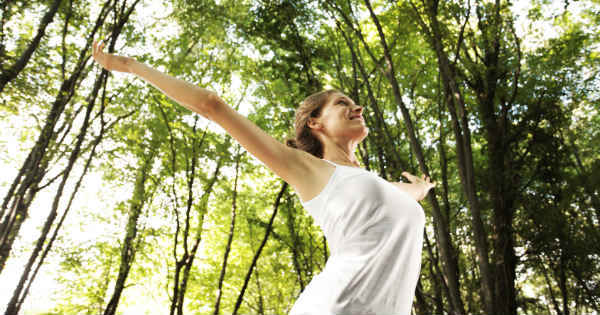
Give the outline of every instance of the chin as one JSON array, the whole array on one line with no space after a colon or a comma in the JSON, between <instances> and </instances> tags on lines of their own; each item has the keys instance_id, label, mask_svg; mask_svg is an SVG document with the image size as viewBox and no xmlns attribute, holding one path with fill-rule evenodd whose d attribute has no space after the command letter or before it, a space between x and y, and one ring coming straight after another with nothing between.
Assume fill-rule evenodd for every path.
<instances>
[{"instance_id":1,"label":"chin","mask_svg":"<svg viewBox=\"0 0 600 315\"><path fill-rule=\"evenodd\" d=\"M369 132L369 128L365 126L364 129L363 134L364 132L364 137L368 136Z\"/></svg>"},{"instance_id":2,"label":"chin","mask_svg":"<svg viewBox=\"0 0 600 315\"><path fill-rule=\"evenodd\" d=\"M361 135L357 137L359 141L359 143L361 142L368 136L369 130L366 126L363 130L364 131L360 134Z\"/></svg>"},{"instance_id":3,"label":"chin","mask_svg":"<svg viewBox=\"0 0 600 315\"><path fill-rule=\"evenodd\" d=\"M346 138L347 137L359 143L361 142L368 136L369 130L366 126L363 126L363 127L359 129L359 128L354 129L346 134Z\"/></svg>"}]
</instances>

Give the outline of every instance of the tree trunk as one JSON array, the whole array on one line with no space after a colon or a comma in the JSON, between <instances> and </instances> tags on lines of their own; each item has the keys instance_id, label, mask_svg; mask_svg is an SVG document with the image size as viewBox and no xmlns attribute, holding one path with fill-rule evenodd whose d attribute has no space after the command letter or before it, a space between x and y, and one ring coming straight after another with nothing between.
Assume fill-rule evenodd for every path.
<instances>
[{"instance_id":1,"label":"tree trunk","mask_svg":"<svg viewBox=\"0 0 600 315\"><path fill-rule=\"evenodd\" d=\"M349 38L338 24L338 29L344 38L353 58L353 65L357 66L360 74L364 81L370 104L374 111L377 130L381 130L385 135L387 147L391 149L391 155L395 157L395 164L399 164L400 169L407 169L408 162L400 156L399 152L396 148L397 146L384 118L382 111L379 107L369 81L369 77L361 61L361 58L358 51L355 51L354 46ZM354 97L358 103L358 93Z\"/></svg>"},{"instance_id":2,"label":"tree trunk","mask_svg":"<svg viewBox=\"0 0 600 315\"><path fill-rule=\"evenodd\" d=\"M220 303L222 295L222 288L226 272L227 264L228 259L234 235L237 207L237 190L239 174L239 167L241 156L240 152L240 147L238 144L237 148L236 159L236 170L232 198L232 213L230 226L230 230L224 255L222 267L218 283L217 299L215 304L214 315L219 314Z\"/></svg>"},{"instance_id":3,"label":"tree trunk","mask_svg":"<svg viewBox=\"0 0 600 315\"><path fill-rule=\"evenodd\" d=\"M515 274L517 259L514 250L514 235L513 228L514 206L518 184L513 180L522 166L513 164L514 156L509 145L508 134L511 123L507 123L506 115L510 109L511 104L503 104L498 109L498 82L502 79L500 72L504 70L499 58L501 48L500 43L505 36L500 15L501 3L497 0L488 14L483 10L476 10L478 17L484 51L484 63L485 67L481 74L475 74L483 79L476 82L473 87L479 107L479 111L487 142L488 165L487 169L492 183L489 188L493 206L494 228L495 235L494 242L495 303L496 311L502 314L516 314L517 308L515 286ZM518 74L513 83L518 86ZM516 97L516 88L512 98Z\"/></svg>"},{"instance_id":4,"label":"tree trunk","mask_svg":"<svg viewBox=\"0 0 600 315\"><path fill-rule=\"evenodd\" d=\"M0 78L0 92L1 94L7 83L13 79L24 69L32 55L39 45L40 42L45 33L46 28L52 21L62 1L60 0L54 0L42 18L35 37L33 39L28 46L15 63L6 69L1 69ZM4 1L10 2L10 0L6 0Z\"/></svg>"},{"instance_id":5,"label":"tree trunk","mask_svg":"<svg viewBox=\"0 0 600 315\"><path fill-rule=\"evenodd\" d=\"M575 169L578 176L583 185L585 191L591 201L591 204L595 211L597 218L600 218L600 199L599 194L595 192L598 188L591 184L588 178L589 173L584 166L580 157L579 151L571 135L566 138L561 135L565 140L563 140L571 150L570 150L575 160ZM598 224L595 225L598 226Z\"/></svg>"},{"instance_id":6,"label":"tree trunk","mask_svg":"<svg viewBox=\"0 0 600 315\"><path fill-rule=\"evenodd\" d=\"M109 10L107 2L99 14L93 29L91 30L85 46L80 52L80 56L76 66L68 79L63 82L48 114L41 132L37 140L10 187L4 199L0 212L1 221L0 226L0 271L1 273L9 256L14 241L24 220L28 217L29 207L39 190L39 184L47 172L48 156L49 147L57 135L54 129L67 104L75 93L75 88L80 80L87 61L91 43L96 33L106 18Z\"/></svg>"},{"instance_id":7,"label":"tree trunk","mask_svg":"<svg viewBox=\"0 0 600 315\"><path fill-rule=\"evenodd\" d=\"M437 18L437 1L426 1L426 13L430 23L429 27L422 18L419 11L412 3L418 22L430 43L437 56L439 69L446 92L448 109L451 116L453 128L457 145L457 151L459 162L459 174L471 211L471 218L479 267L481 275L481 287L483 304L486 314L496 314L493 274L488 255L488 247L486 234L481 216L481 206L477 196L470 133L465 103L462 93L458 86L454 73L451 69L449 60L444 50L441 32Z\"/></svg>"},{"instance_id":8,"label":"tree trunk","mask_svg":"<svg viewBox=\"0 0 600 315\"><path fill-rule=\"evenodd\" d=\"M278 211L280 201L288 185L286 182L283 182L282 188L278 194L275 201L273 213L271 217L264 236L262 241L253 259L250 267L247 273L242 287L239 294L232 314L236 315L241 305L246 290L254 269L257 263L262 251L266 244L272 229L273 223Z\"/></svg>"},{"instance_id":9,"label":"tree trunk","mask_svg":"<svg viewBox=\"0 0 600 315\"><path fill-rule=\"evenodd\" d=\"M444 270L444 274L447 278L450 296L449 298L453 313L460 315L464 313L464 306L460 294L460 288L458 276L458 261L448 228L449 224L448 219L443 216L435 194L435 189L428 194L428 198L432 205L433 213L434 214L436 237L443 263ZM421 146L416 134L409 111L402 99L402 95L396 77L392 58L381 26L377 17L372 8L369 0L364 0L365 3L370 13L372 19L377 29L387 65L386 71L384 73L391 84L395 100L401 111L410 141L411 147L417 158L422 173L429 176L429 172Z\"/></svg>"},{"instance_id":10,"label":"tree trunk","mask_svg":"<svg viewBox=\"0 0 600 315\"><path fill-rule=\"evenodd\" d=\"M146 182L150 174L154 160L158 152L158 148L153 146L148 149L150 151L144 156L140 157L139 166L136 177L133 195L129 202L130 204L128 220L126 227L126 233L122 243L120 264L118 274L113 293L104 311L103 315L115 315L121 295L125 287L125 283L134 261L137 249L138 225L138 221L148 196L146 186Z\"/></svg>"},{"instance_id":11,"label":"tree trunk","mask_svg":"<svg viewBox=\"0 0 600 315\"><path fill-rule=\"evenodd\" d=\"M196 134L196 129L198 117L197 115L193 129L194 139L191 145L191 168L186 168L188 198L187 199L185 221L185 225L183 233L183 247L184 253L179 257L176 250L180 246L179 241L180 224L177 206L175 203L175 211L177 219L176 226L176 231L174 236L173 255L175 262L175 271L173 279L173 294L170 309L170 315L176 314L183 315L184 299L191 268L193 264L196 253L201 241L202 233L202 227L207 209L208 200L213 190L214 185L217 181L222 163L222 159L219 159L213 175L203 190L204 192L200 200L198 208L199 221L195 231L195 235L191 249L189 245L191 212L194 201L193 188L196 175L196 168L199 156L196 151L202 147L207 130L205 129L199 143L197 143ZM175 148L172 144L172 153L173 177L175 177ZM165 120L165 122L169 128L169 133L172 140L173 135L169 126L167 117L161 107ZM175 194L174 198L178 198Z\"/></svg>"},{"instance_id":12,"label":"tree trunk","mask_svg":"<svg viewBox=\"0 0 600 315\"><path fill-rule=\"evenodd\" d=\"M88 129L92 110L94 106L97 96L102 84L106 78L108 73L104 70L97 79L91 92L87 100L88 104L83 123L77 138L75 146L71 153L60 183L54 198L50 212L45 222L40 235L25 267L21 277L6 310L5 315L17 314L26 296L24 293L24 286L28 279L32 268L43 248L46 240L51 229L58 214L59 203L68 178L75 163L80 156L80 151Z\"/></svg>"},{"instance_id":13,"label":"tree trunk","mask_svg":"<svg viewBox=\"0 0 600 315\"><path fill-rule=\"evenodd\" d=\"M183 315L183 311L184 299L191 270L198 248L200 244L203 230L202 228L204 220L204 216L207 211L207 206L210 195L217 180L220 174L221 160L219 160L212 177L208 184L204 194L203 194L199 208L201 214L200 219L196 228L194 243L188 255L182 259L182 265L184 266L183 273L179 286L177 304L177 315ZM178 285L177 282L173 285Z\"/></svg>"},{"instance_id":14,"label":"tree trunk","mask_svg":"<svg viewBox=\"0 0 600 315\"><path fill-rule=\"evenodd\" d=\"M84 178L88 171L92 161L95 157L96 148L103 139L106 131L112 128L118 121L131 115L133 112L128 113L117 118L112 122L108 123L103 123L101 126L100 134L93 140L90 154L85 164L84 169L77 182L70 196L69 200L61 217L53 232L52 236L45 247L41 256L36 265L34 272L29 278L21 298L18 302L18 305L22 305L24 299L28 294L31 286L52 247L71 208L74 199L82 183ZM101 116L104 109L104 94L101 107Z\"/></svg>"},{"instance_id":15,"label":"tree trunk","mask_svg":"<svg viewBox=\"0 0 600 315\"><path fill-rule=\"evenodd\" d=\"M296 231L295 224L295 213L291 213L295 209L291 203L291 199L287 198L285 214L286 222L291 238L291 242L292 260L294 268L296 272L298 283L299 283L301 292L305 289L305 282L302 275L302 270L299 261L299 251L301 251L301 239Z\"/></svg>"},{"instance_id":16,"label":"tree trunk","mask_svg":"<svg viewBox=\"0 0 600 315\"><path fill-rule=\"evenodd\" d=\"M424 292L423 287L421 283L421 279L419 279L417 285L415 292L415 300L414 304L415 314L417 315L421 315L432 314L427 303Z\"/></svg>"},{"instance_id":17,"label":"tree trunk","mask_svg":"<svg viewBox=\"0 0 600 315\"><path fill-rule=\"evenodd\" d=\"M265 314L264 299L262 295L262 291L260 283L259 274L259 266L257 265L255 265L255 278L258 291L259 298L258 307L258 314Z\"/></svg>"},{"instance_id":18,"label":"tree trunk","mask_svg":"<svg viewBox=\"0 0 600 315\"><path fill-rule=\"evenodd\" d=\"M430 243L427 235L425 232L424 239L426 248L430 258L430 262L429 271L431 276L431 280L433 288L434 295L435 314L444 314L442 287L443 287L447 297L449 298L451 296L449 292L448 287L444 279L444 275L439 269L439 261L438 256L434 254L433 247ZM432 313L430 312L424 312L423 314Z\"/></svg>"},{"instance_id":19,"label":"tree trunk","mask_svg":"<svg viewBox=\"0 0 600 315\"><path fill-rule=\"evenodd\" d=\"M541 265L543 269L542 273L546 282L548 290L550 297L550 299L555 310L558 315L562 315L562 311L561 310L558 302L554 293L553 287L553 283L551 282L550 277L549 277L543 262L543 257L540 257L540 265Z\"/></svg>"},{"instance_id":20,"label":"tree trunk","mask_svg":"<svg viewBox=\"0 0 600 315\"><path fill-rule=\"evenodd\" d=\"M0 69L4 69L4 63L6 59L6 53L5 51L6 47L5 43L6 37L5 24L10 20L10 16L12 12L12 5L11 1L0 1L0 14L1 12L0 21Z\"/></svg>"}]
</instances>

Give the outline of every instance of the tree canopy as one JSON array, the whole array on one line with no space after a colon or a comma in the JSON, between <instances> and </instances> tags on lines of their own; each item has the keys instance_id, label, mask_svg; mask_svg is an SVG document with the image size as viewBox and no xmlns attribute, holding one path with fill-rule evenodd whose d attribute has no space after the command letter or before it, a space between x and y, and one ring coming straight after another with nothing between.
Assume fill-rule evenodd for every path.
<instances>
[{"instance_id":1,"label":"tree canopy","mask_svg":"<svg viewBox=\"0 0 600 315\"><path fill-rule=\"evenodd\" d=\"M325 89L338 88L363 107L369 133L356 152L363 167L390 181L400 181L402 171L426 174L439 183L421 203L427 216L421 271L413 306L413 314L588 314L600 311L600 88L600 2L596 0L565 1L313 0L168 0L8 1L0 2L0 157L2 205L0 209L0 302L6 314L286 314L311 279L321 271L330 254L325 237L302 206L293 190L242 148L216 124L180 106L135 76L103 71L91 58L93 40L105 39L108 52L130 56L160 70L213 91L282 143L293 136L294 110L306 96Z\"/></svg>"}]
</instances>

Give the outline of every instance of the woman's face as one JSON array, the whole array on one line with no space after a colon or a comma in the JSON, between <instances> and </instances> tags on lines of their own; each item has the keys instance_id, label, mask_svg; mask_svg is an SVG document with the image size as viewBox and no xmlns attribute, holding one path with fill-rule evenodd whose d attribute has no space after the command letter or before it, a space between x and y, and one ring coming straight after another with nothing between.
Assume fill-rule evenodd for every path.
<instances>
[{"instance_id":1,"label":"woman's face","mask_svg":"<svg viewBox=\"0 0 600 315\"><path fill-rule=\"evenodd\" d=\"M368 134L368 130L362 116L362 107L355 104L353 100L341 93L333 93L322 109L320 117L312 118L313 122L319 122L310 126L314 130L322 133L322 135L333 139L342 138L346 138L360 143Z\"/></svg>"}]
</instances>

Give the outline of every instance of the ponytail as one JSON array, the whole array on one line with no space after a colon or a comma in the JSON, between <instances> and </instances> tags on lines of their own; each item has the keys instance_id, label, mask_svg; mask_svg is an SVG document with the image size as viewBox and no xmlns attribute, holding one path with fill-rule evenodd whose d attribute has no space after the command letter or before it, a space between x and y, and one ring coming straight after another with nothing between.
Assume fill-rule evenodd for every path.
<instances>
[{"instance_id":1,"label":"ponytail","mask_svg":"<svg viewBox=\"0 0 600 315\"><path fill-rule=\"evenodd\" d=\"M295 138L286 140L286 145L305 151L319 158L323 158L323 146L319 139L313 134L308 126L309 117L319 117L321 113L321 110L327 102L332 94L341 92L334 90L327 90L316 93L309 96L301 103L296 112L295 119Z\"/></svg>"}]
</instances>

